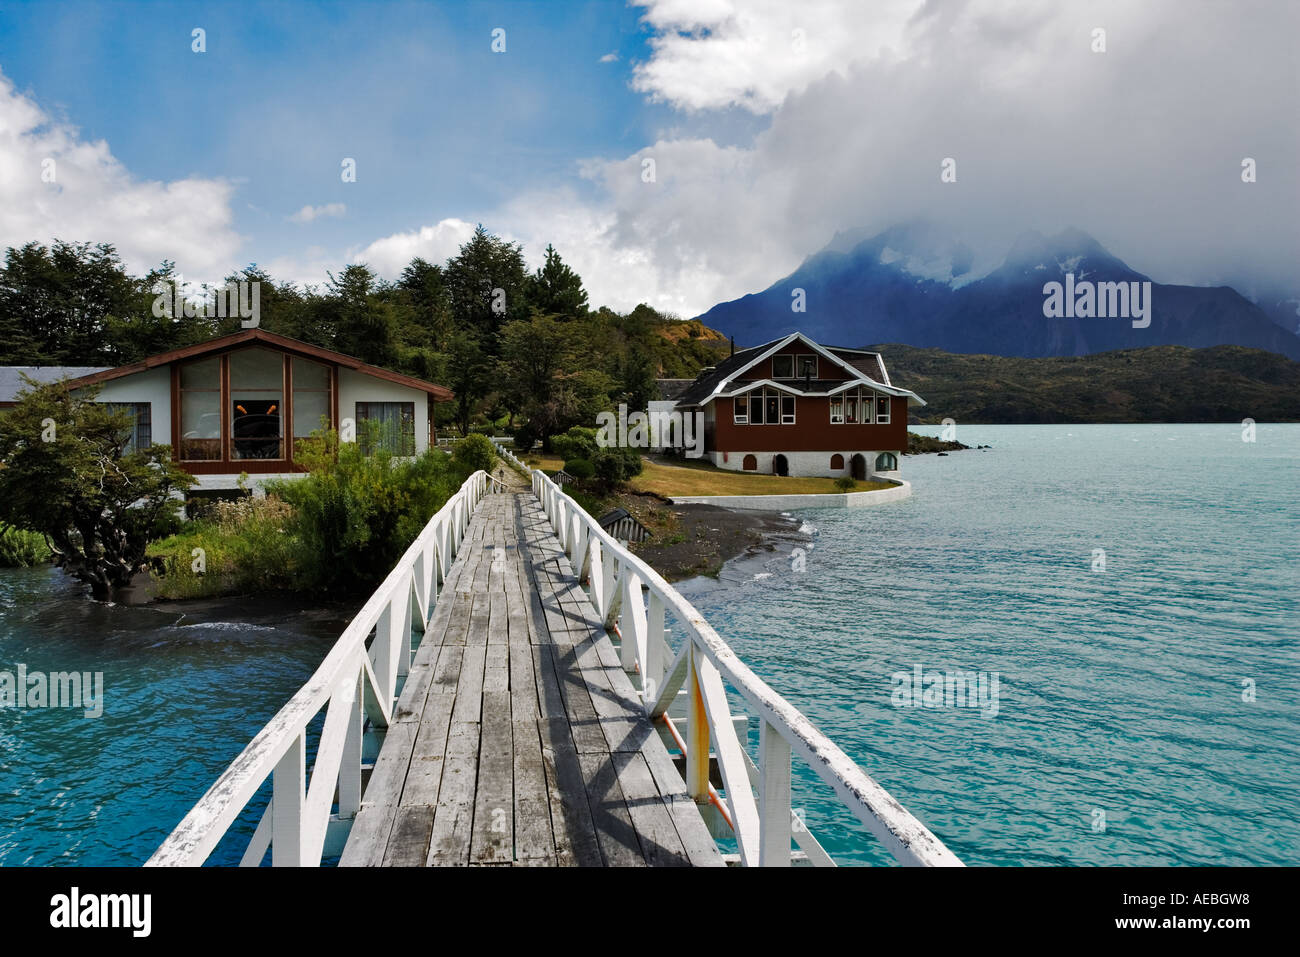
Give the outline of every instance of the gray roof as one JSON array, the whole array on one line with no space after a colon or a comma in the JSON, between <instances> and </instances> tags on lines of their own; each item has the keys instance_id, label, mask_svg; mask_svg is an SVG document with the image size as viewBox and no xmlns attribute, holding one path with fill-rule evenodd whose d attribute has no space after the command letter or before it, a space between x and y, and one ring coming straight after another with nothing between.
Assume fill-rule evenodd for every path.
<instances>
[{"instance_id":1,"label":"gray roof","mask_svg":"<svg viewBox=\"0 0 1300 957\"><path fill-rule=\"evenodd\" d=\"M660 400L675 400L688 388L694 383L695 379L679 379L661 378L656 380Z\"/></svg>"},{"instance_id":2,"label":"gray roof","mask_svg":"<svg viewBox=\"0 0 1300 957\"><path fill-rule=\"evenodd\" d=\"M29 387L23 379L23 375L41 384L82 377L99 372L107 371L108 367L52 366L0 366L0 402L14 402L20 392L24 391Z\"/></svg>"}]
</instances>

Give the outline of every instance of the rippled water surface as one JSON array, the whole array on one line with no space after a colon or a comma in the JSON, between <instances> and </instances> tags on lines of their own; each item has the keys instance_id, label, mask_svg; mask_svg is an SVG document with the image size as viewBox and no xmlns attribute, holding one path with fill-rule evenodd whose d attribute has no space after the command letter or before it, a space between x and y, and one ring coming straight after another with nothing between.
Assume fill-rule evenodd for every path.
<instances>
[{"instance_id":1,"label":"rippled water surface","mask_svg":"<svg viewBox=\"0 0 1300 957\"><path fill-rule=\"evenodd\" d=\"M818 530L803 573L792 571L789 553L727 568L719 585L697 580L682 589L740 654L966 861L973 864L1297 864L1300 855L1300 425L1259 426L1255 443L1243 443L1239 426L967 426L957 438L994 449L904 458L914 495L906 502L854 510L817 509L796 514ZM891 704L894 673L927 670L999 673L998 713L991 718L972 708L903 709ZM892 860L804 773L797 797L811 831L839 856L871 863ZM1096 548L1104 551L1105 570L1094 570ZM1250 680L1257 700L1242 700Z\"/></svg>"},{"instance_id":2,"label":"rippled water surface","mask_svg":"<svg viewBox=\"0 0 1300 957\"><path fill-rule=\"evenodd\" d=\"M1018 426L961 428L959 439L994 449L903 459L915 493L905 502L864 509L799 512L817 534L804 572L792 572L788 552L726 568L722 583L692 582L682 588L745 659L970 864L1279 864L1300 862L1300 672L1296 641L1300 618L1300 426L1264 426L1249 445L1235 426ZM134 864L143 862L228 763L310 674L340 631L340 623L254 605L173 611L94 604L54 570L0 571L0 669L103 671L106 713L93 721L74 711L0 709L0 864ZM977 708L903 709L891 705L892 674L917 668L999 673L998 714L987 718ZM813 833L841 859L869 864L892 861L803 770L795 799ZM1241 700L1245 679L1255 682L1256 701ZM1093 571L1095 548L1105 551L1105 571Z\"/></svg>"},{"instance_id":3,"label":"rippled water surface","mask_svg":"<svg viewBox=\"0 0 1300 957\"><path fill-rule=\"evenodd\" d=\"M0 669L14 673L21 662L30 672L103 671L104 701L103 717L88 720L81 710L0 708L0 864L134 865L143 862L260 728L308 678L340 632L337 616L305 615L267 603L246 603L172 611L96 603L80 596L81 590L55 569L0 570ZM220 850L215 859L228 861L229 853Z\"/></svg>"}]
</instances>

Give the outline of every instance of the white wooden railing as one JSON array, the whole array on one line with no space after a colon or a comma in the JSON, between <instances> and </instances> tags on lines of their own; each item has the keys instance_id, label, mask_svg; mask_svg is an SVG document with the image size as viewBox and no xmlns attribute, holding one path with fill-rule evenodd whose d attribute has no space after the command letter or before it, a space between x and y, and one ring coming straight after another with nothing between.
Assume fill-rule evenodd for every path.
<instances>
[{"instance_id":1,"label":"white wooden railing","mask_svg":"<svg viewBox=\"0 0 1300 957\"><path fill-rule=\"evenodd\" d=\"M685 757L687 790L698 803L714 802L734 833L742 865L789 866L792 838L813 865L835 864L791 807L792 755L802 759L899 862L912 865L961 867L961 862L943 843L792 706L757 676L737 656L691 604L651 568L603 531L592 517L539 470L532 471L533 490L599 615L620 636L623 670L640 677L643 704L651 718L666 725ZM757 761L751 758L737 736L725 686L733 688L761 723ZM675 652L666 639L665 615L670 612L687 638ZM684 686L686 702L684 735L668 712ZM724 801L710 785L710 757L715 756L724 785Z\"/></svg>"},{"instance_id":2,"label":"white wooden railing","mask_svg":"<svg viewBox=\"0 0 1300 957\"><path fill-rule=\"evenodd\" d=\"M341 636L311 678L252 740L149 859L145 866L201 866L269 777L273 793L240 863L244 866L260 866L269 847L272 866L318 866L327 848L340 849L362 800L362 722L368 719L372 728L387 729L397 697L398 679L407 674L411 658L413 632L421 637L430 619L442 584L460 546L475 507L496 484L484 471L475 472L431 519ZM307 728L324 709L325 717L307 787Z\"/></svg>"}]
</instances>

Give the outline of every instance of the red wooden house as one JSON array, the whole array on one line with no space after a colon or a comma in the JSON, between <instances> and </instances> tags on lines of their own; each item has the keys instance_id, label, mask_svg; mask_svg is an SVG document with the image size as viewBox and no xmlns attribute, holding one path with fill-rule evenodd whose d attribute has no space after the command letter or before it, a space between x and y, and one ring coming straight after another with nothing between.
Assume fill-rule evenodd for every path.
<instances>
[{"instance_id":1,"label":"red wooden house","mask_svg":"<svg viewBox=\"0 0 1300 957\"><path fill-rule=\"evenodd\" d=\"M820 345L796 332L785 338L737 352L714 368L707 369L676 398L675 409L686 415L702 410L704 423L704 453L717 467L782 475L898 478L899 457L907 445L908 407L925 405L920 396L892 384L880 353Z\"/></svg>"}]
</instances>

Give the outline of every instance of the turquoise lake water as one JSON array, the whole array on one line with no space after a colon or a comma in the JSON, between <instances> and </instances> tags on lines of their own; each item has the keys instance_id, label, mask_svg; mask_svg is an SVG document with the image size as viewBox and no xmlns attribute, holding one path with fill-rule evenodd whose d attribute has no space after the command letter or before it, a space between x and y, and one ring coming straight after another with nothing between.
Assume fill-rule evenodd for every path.
<instances>
[{"instance_id":1,"label":"turquoise lake water","mask_svg":"<svg viewBox=\"0 0 1300 957\"><path fill-rule=\"evenodd\" d=\"M905 502L857 510L817 509L796 514L817 531L803 572L792 571L789 549L725 568L722 582L687 582L682 589L748 663L970 864L1294 864L1300 862L1300 505L1300 426L1259 426L1255 443L1243 443L1239 426L972 426L959 428L957 439L995 448L902 460L915 494ZM147 857L243 746L310 675L340 631L337 623L252 606L184 613L94 604L54 570L0 571L0 670L85 670L105 673L105 715L90 721L78 711L0 709L0 864L138 864ZM987 718L978 708L901 708L893 706L894 673L928 670L999 673L998 714ZM804 769L795 796L810 830L844 862L890 863L877 845ZM1105 571L1093 570L1095 548L1105 552ZM1255 701L1242 701L1245 679L1254 682Z\"/></svg>"},{"instance_id":2,"label":"turquoise lake water","mask_svg":"<svg viewBox=\"0 0 1300 957\"><path fill-rule=\"evenodd\" d=\"M795 513L817 530L804 572L795 572L788 553L726 569L718 586L697 580L682 589L740 655L969 864L1186 865L1300 863L1300 425L1258 426L1255 443L1244 443L1240 426L961 426L957 439L994 449L904 458L902 467L915 492L906 502L854 510L815 509ZM988 718L976 708L895 708L891 675L916 668L999 674L999 713ZM805 772L797 798L809 828L837 857L872 863L892 861ZM1104 549L1105 570L1094 571L1094 549ZM1246 678L1254 683L1255 701L1242 701Z\"/></svg>"}]
</instances>

